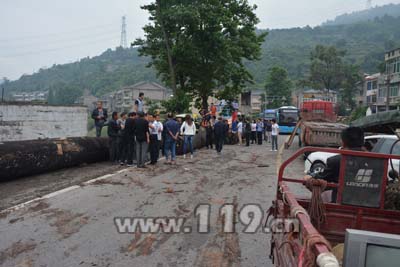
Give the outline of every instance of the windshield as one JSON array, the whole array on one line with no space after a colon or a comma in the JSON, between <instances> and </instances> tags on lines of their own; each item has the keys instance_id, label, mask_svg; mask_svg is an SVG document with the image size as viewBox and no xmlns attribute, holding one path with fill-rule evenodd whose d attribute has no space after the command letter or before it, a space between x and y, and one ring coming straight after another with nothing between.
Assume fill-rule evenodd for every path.
<instances>
[{"instance_id":1,"label":"windshield","mask_svg":"<svg viewBox=\"0 0 400 267\"><path fill-rule=\"evenodd\" d=\"M279 123L282 124L296 124L298 120L298 110L296 109L288 109L286 110L280 110L279 119Z\"/></svg>"},{"instance_id":2,"label":"windshield","mask_svg":"<svg viewBox=\"0 0 400 267\"><path fill-rule=\"evenodd\" d=\"M397 140L393 139L385 139L385 140L379 148L376 149L378 150L373 152L385 154L390 154L390 151L393 145ZM394 148L392 154L395 155L400 155L400 143L397 143Z\"/></svg>"}]
</instances>

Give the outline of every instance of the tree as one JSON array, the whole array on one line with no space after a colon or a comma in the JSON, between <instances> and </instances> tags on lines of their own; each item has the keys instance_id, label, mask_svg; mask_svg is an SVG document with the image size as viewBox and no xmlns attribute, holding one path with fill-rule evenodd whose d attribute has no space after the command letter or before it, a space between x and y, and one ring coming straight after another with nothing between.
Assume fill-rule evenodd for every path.
<instances>
[{"instance_id":1,"label":"tree","mask_svg":"<svg viewBox=\"0 0 400 267\"><path fill-rule=\"evenodd\" d=\"M357 92L357 88L359 84L362 80L362 76L359 67L355 65L346 65L345 64L343 74L344 72L344 78L342 84L342 89L340 93L341 99L346 108L352 110L356 107L355 97Z\"/></svg>"},{"instance_id":2,"label":"tree","mask_svg":"<svg viewBox=\"0 0 400 267\"><path fill-rule=\"evenodd\" d=\"M288 76L287 70L281 67L275 66L269 71L265 87L266 91L268 106L270 108L277 108L284 105L290 104L291 93L292 83Z\"/></svg>"},{"instance_id":3,"label":"tree","mask_svg":"<svg viewBox=\"0 0 400 267\"><path fill-rule=\"evenodd\" d=\"M184 92L178 89L177 94L176 94L171 98L167 100L162 101L161 104L163 108L164 108L166 112L170 112L178 114L184 113L188 113L190 108L191 98Z\"/></svg>"},{"instance_id":4,"label":"tree","mask_svg":"<svg viewBox=\"0 0 400 267\"><path fill-rule=\"evenodd\" d=\"M344 51L339 51L333 46L327 46L317 45L311 55L310 80L317 88L337 91L340 87L343 80L343 62L342 58L344 57L345 53Z\"/></svg>"},{"instance_id":5,"label":"tree","mask_svg":"<svg viewBox=\"0 0 400 267\"><path fill-rule=\"evenodd\" d=\"M151 57L151 62L149 66L153 66L164 82L176 89L189 94L196 99L200 99L203 109L208 107L207 98L213 94L213 90L217 89L221 91L221 95L230 97L238 95L245 86L253 81L253 77L245 67L243 61L252 61L260 59L261 53L261 46L267 33L256 34L256 25L260 22L254 12L257 6L250 6L247 0L195 0L191 1L181 0L158 0L141 8L150 12L150 23L143 28L147 39L137 39L133 44L139 46L140 55ZM171 82L177 83L172 85Z\"/></svg>"}]
</instances>

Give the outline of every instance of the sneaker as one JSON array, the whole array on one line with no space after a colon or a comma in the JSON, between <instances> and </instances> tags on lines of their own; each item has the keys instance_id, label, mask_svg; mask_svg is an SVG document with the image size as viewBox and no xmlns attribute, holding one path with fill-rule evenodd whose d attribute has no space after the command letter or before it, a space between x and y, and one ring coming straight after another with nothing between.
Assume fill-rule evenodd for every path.
<instances>
[{"instance_id":1,"label":"sneaker","mask_svg":"<svg viewBox=\"0 0 400 267\"><path fill-rule=\"evenodd\" d=\"M184 153L183 158L186 159L186 154L185 155Z\"/></svg>"},{"instance_id":2,"label":"sneaker","mask_svg":"<svg viewBox=\"0 0 400 267\"><path fill-rule=\"evenodd\" d=\"M133 167L135 165L131 164L127 164L127 167Z\"/></svg>"},{"instance_id":3,"label":"sneaker","mask_svg":"<svg viewBox=\"0 0 400 267\"><path fill-rule=\"evenodd\" d=\"M190 158L193 159L193 155L190 155Z\"/></svg>"}]
</instances>

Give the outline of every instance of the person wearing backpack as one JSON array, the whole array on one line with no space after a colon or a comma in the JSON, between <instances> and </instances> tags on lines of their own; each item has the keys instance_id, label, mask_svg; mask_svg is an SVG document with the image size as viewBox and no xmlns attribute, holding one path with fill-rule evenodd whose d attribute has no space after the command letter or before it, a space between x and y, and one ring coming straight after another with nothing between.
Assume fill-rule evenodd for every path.
<instances>
[{"instance_id":1,"label":"person wearing backpack","mask_svg":"<svg viewBox=\"0 0 400 267\"><path fill-rule=\"evenodd\" d=\"M186 158L187 147L189 146L190 151L191 155L191 158L193 158L193 139L196 133L196 128L195 124L192 119L190 115L186 115L185 120L182 124L180 131L182 136L184 136L183 155L184 158Z\"/></svg>"}]
</instances>

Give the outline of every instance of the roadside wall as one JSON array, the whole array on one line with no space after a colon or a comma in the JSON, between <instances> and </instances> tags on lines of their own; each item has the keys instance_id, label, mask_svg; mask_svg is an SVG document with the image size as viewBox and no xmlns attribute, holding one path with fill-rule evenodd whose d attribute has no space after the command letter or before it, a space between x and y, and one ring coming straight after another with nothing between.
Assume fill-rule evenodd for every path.
<instances>
[{"instance_id":1,"label":"roadside wall","mask_svg":"<svg viewBox=\"0 0 400 267\"><path fill-rule=\"evenodd\" d=\"M80 106L55 106L41 105L26 103L0 103L0 142L32 140L51 138L78 137L82 137L87 136L87 108Z\"/></svg>"}]
</instances>

